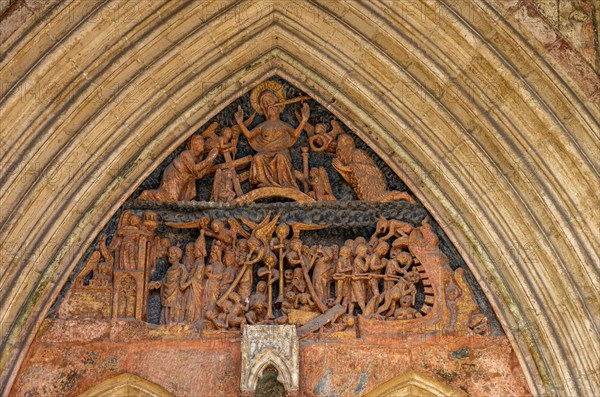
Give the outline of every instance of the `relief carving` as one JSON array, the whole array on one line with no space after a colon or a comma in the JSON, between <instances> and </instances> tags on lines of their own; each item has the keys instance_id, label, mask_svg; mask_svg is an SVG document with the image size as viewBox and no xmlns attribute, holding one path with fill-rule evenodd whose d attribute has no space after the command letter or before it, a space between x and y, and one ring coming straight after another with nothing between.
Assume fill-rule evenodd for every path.
<instances>
[{"instance_id":1,"label":"relief carving","mask_svg":"<svg viewBox=\"0 0 600 397\"><path fill-rule=\"evenodd\" d=\"M326 225L298 224L288 225L280 221L282 211L273 216L270 212L258 224L245 218L228 220L228 227L222 220L205 218L189 223L163 223L164 230L186 230L193 224L198 229L198 237L192 242L172 241L156 234L156 214L144 212L144 222L138 222L139 217L127 210L123 215L114 240L113 251L123 262L108 276L98 270L94 285L112 286L113 318L147 320L148 292L159 291L161 307L159 325L190 324L206 330L239 332L245 325L297 325L300 337L313 333L324 335L344 331L375 335L409 328L416 332L440 329L447 334L471 332L481 335L488 334L485 316L480 313L461 270L452 271L446 256L439 250L439 241L426 217L417 228L400 220L380 218L371 236L348 239L341 245L305 244L301 236L302 230L322 230ZM156 259L165 255L164 242L171 243L165 251L169 266L161 280L150 281L156 270ZM77 280L91 270L108 267L99 263L100 253L94 253ZM104 237L101 246L107 255ZM92 287L79 285L76 290Z\"/></svg>"},{"instance_id":2,"label":"relief carving","mask_svg":"<svg viewBox=\"0 0 600 397\"><path fill-rule=\"evenodd\" d=\"M208 154L206 158L202 161L202 156L204 153L204 138L200 135L196 134L189 139L189 148L181 153L172 163L168 165L163 174L161 183L159 188L142 192L137 200L165 202L186 201L194 200L196 196L196 179L200 179L208 173L209 167L217 156L219 152L218 148L213 148Z\"/></svg>"},{"instance_id":3,"label":"relief carving","mask_svg":"<svg viewBox=\"0 0 600 397\"><path fill-rule=\"evenodd\" d=\"M332 120L330 132L322 122L313 126L309 121L310 108L306 101L311 97L303 96L287 99L282 85L274 81L265 81L252 90L251 101L254 112L248 119L244 120L244 110L239 105L230 126L222 126L218 134L219 123L213 123L201 133L192 135L186 148L165 168L160 185L157 189L144 190L138 197L138 201L162 202L197 201L196 180L210 176L214 176L210 200L234 205L254 202L261 199L278 197L306 203L336 200L327 171L324 167L311 166L311 153L333 153L337 156L328 162L349 183L359 200L371 202L414 201L407 192L388 191L385 178L371 157L364 151L355 147L354 139L345 132L336 120ZM298 170L293 165L291 151L296 149L300 134L306 132L308 146L301 146L302 169ZM282 120L281 115L287 106L302 101L301 109L294 110L298 123L296 127ZM241 133L255 154L236 159ZM264 121L251 128L257 114L264 117ZM243 192L242 183L249 181L249 190ZM220 162L212 164L218 158Z\"/></svg>"},{"instance_id":4,"label":"relief carving","mask_svg":"<svg viewBox=\"0 0 600 397\"><path fill-rule=\"evenodd\" d=\"M215 122L190 138L187 146L164 168L158 189L145 189L121 216L114 234L100 238L98 251L92 252L59 311L59 318L91 317L150 322L166 327L185 325L209 333L239 332L249 326L292 325L300 337L322 337L333 334L362 335L435 332L487 335L490 331L487 317L480 311L460 269L453 270L428 217L385 217L383 203L401 202L402 213L423 213L408 193L388 188L386 178L375 160L336 120L329 120L330 129L318 118L311 123L310 97L295 94L288 100L283 86L275 81L265 81L253 89L249 102L255 112L246 119L239 103L232 120ZM354 193L360 206L344 205L351 200L335 197L345 190ZM192 203L203 188L210 192L210 203ZM378 213L380 217L366 223L363 219ZM345 185L334 190L331 179ZM283 110L301 101L301 108Z\"/></svg>"}]
</instances>

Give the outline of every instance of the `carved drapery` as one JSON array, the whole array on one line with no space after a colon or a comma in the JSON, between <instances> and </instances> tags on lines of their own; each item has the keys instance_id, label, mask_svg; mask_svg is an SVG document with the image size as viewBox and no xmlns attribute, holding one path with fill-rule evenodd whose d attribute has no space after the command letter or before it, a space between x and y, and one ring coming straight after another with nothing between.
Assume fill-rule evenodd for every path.
<instances>
[{"instance_id":1,"label":"carved drapery","mask_svg":"<svg viewBox=\"0 0 600 397\"><path fill-rule=\"evenodd\" d=\"M489 314L479 308L458 262L453 264L440 247L440 230L381 161L346 127L305 94L281 79L265 80L194 135L162 167L162 173L144 183L126 205L110 235L99 238L99 250L92 252L59 311L59 318L81 318L99 283L112 292L112 319L133 319L165 325L187 324L205 332L240 331L245 324L289 324L297 326L300 337L315 333L320 337L341 332L370 335L425 333L490 335ZM107 318L107 310L84 313L86 317Z\"/></svg>"},{"instance_id":2,"label":"carved drapery","mask_svg":"<svg viewBox=\"0 0 600 397\"><path fill-rule=\"evenodd\" d=\"M66 280L71 245L75 235L89 241L134 180L139 180L151 158L174 143L159 132L165 125L175 131L180 120L161 122L186 111L191 103L207 96L198 118L204 117L228 90L233 91L238 83L277 67L305 82L320 93L337 92L336 114L367 112L384 121L374 127L371 136L394 142L416 138L420 161L414 164L413 192L427 198L467 252L472 246L470 265L488 287L505 326L514 330L514 342L536 390L551 393L597 394L595 373L588 364L596 361L597 332L589 333L596 309L582 310L598 294L589 277L591 263L597 263L597 248L588 195L596 178L590 170L597 119L597 80L594 75L576 82L586 93L574 92L561 77L561 66L544 61L545 56L569 63L569 72L578 75L582 70L574 55L564 56L562 41L543 47L528 42L518 20L538 32L543 22L526 2L506 2L506 8L480 3L431 2L416 12L410 3L398 10L389 10L383 5L354 4L352 8L307 2L289 13L285 3L275 3L261 19L237 19L228 7L208 10L191 3L185 8L167 7L159 14L154 7L139 8L136 2L118 6L119 19L100 17L114 14L117 2L107 2L92 11L76 3L52 8L39 25L34 17L6 42L8 84L2 89L11 93L3 104L4 126L10 126L5 162L25 161L18 170L50 170L52 175L73 175L73 164L84 173L87 163L104 178L31 178L9 171L3 235L9 254L2 270L4 285L13 285L2 302L4 333L2 382L13 379L35 329ZM441 122L439 117L427 117L423 123L409 115L410 132L385 128L405 124L400 112L385 120L385 112L396 107L397 101L406 101L406 109L421 109L420 114L441 114L441 119L454 120L459 124ZM504 175L516 159L516 171L536 178L508 178L498 190L483 182L488 172ZM322 35L343 36L341 52L335 47L323 47ZM141 48L144 62L133 61L138 52L108 51L97 43L110 43L116 49ZM325 17L327 23L297 24L297 14ZM190 19L181 31L161 30L161 24ZM120 33L141 21L149 21L126 41ZM133 71L113 76L114 68L131 59ZM425 142L443 142L452 155L429 149ZM31 88L50 88L51 95L21 96ZM117 111L119 120L131 120L116 132L112 113ZM474 175L469 184L457 184L455 176ZM163 92L182 94L177 101L164 101ZM153 155L138 157L137 144ZM357 68L356 59L361 59L370 67ZM536 154L539 147L549 148L542 157ZM183 57L168 56L175 47ZM79 150L71 150L82 141L89 142ZM111 191L113 199L105 201L104 192ZM159 52L149 42L163 43ZM57 91L71 93L55 100ZM154 59L168 58L168 67ZM122 165L143 162L139 168ZM40 150L42 142L55 143ZM32 254L21 253L25 244ZM208 34L213 28L220 29L218 34ZM412 26L399 32L396 26ZM47 73L52 68L66 73ZM72 28L85 23L83 31ZM379 90L368 88L381 82ZM455 95L457 89L470 95ZM406 152L396 151L406 160Z\"/></svg>"}]
</instances>

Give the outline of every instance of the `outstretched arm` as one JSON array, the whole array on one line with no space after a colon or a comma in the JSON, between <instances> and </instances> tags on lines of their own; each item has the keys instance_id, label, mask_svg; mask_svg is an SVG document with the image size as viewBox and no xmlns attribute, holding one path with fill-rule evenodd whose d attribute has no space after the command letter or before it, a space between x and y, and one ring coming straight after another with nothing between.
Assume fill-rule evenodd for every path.
<instances>
[{"instance_id":1,"label":"outstretched arm","mask_svg":"<svg viewBox=\"0 0 600 397\"><path fill-rule=\"evenodd\" d=\"M294 139L297 139L301 133L304 128L304 127L308 120L310 113L310 109L308 104L304 103L301 114L302 114L302 117L298 126L294 132L293 135Z\"/></svg>"},{"instance_id":2,"label":"outstretched arm","mask_svg":"<svg viewBox=\"0 0 600 397\"><path fill-rule=\"evenodd\" d=\"M315 133L315 129L313 125L307 121L304 125L304 129L309 137L311 137L316 134ZM302 116L300 112L296 109L294 109L294 113L299 123L302 121Z\"/></svg>"},{"instance_id":3,"label":"outstretched arm","mask_svg":"<svg viewBox=\"0 0 600 397\"><path fill-rule=\"evenodd\" d=\"M207 157L202 161L194 165L193 168L196 175L196 178L200 178L204 175L208 168L212 163L219 153L218 148L213 148L209 153Z\"/></svg>"},{"instance_id":4,"label":"outstretched arm","mask_svg":"<svg viewBox=\"0 0 600 397\"><path fill-rule=\"evenodd\" d=\"M238 105L238 109L234 116L235 116L236 121L241 131L246 137L249 140L252 136L251 132L250 132L245 124L243 119L244 115L243 110L240 105Z\"/></svg>"}]
</instances>

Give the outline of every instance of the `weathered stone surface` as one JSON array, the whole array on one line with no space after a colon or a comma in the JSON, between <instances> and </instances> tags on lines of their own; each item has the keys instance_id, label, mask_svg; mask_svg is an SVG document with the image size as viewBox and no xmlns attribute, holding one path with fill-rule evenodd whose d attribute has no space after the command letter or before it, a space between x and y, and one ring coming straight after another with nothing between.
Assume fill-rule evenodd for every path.
<instances>
[{"instance_id":1,"label":"weathered stone surface","mask_svg":"<svg viewBox=\"0 0 600 397\"><path fill-rule=\"evenodd\" d=\"M109 338L116 332L105 332L104 336L98 337L82 330L88 337L69 341L70 337L51 331L68 325L58 319L55 324L51 321L46 331L41 331L22 368L10 396L23 396L74 397L93 386L124 372L131 373L160 386L177 397L230 397L242 395L240 385L243 352L239 334L230 338L220 332L218 339L208 336L199 337L172 336L172 340L143 340L144 331L137 331L137 336L126 340ZM457 337L422 336L405 338L388 337L384 340L339 339L335 337L299 342L299 353L299 396L364 396L380 385L411 370L430 377L464 395L506 396L508 389L512 395L521 397L530 395L516 357L506 337ZM289 344L290 352L294 350L293 337ZM107 324L104 329L121 326Z\"/></svg>"},{"instance_id":2,"label":"weathered stone surface","mask_svg":"<svg viewBox=\"0 0 600 397\"><path fill-rule=\"evenodd\" d=\"M1 230L3 260L0 264L2 347L0 386L10 388L36 329L85 248L114 211L161 158L236 96L275 69L298 82L350 125L362 127L364 137L388 157L393 168L404 174L410 189L428 205L456 243L499 314L536 394L598 395L598 332L598 291L593 264L598 263L597 204L598 96L589 82L597 78L590 67L583 78L571 62L575 54L556 64L544 48L521 36L527 29L512 30L516 21L483 2L419 2L419 6L396 13L394 7L305 2L290 10L284 1L263 8L248 4L211 8L192 1L187 8L173 2L97 2L98 13L90 17L89 2L65 2L42 23L23 26L20 34L2 42L2 49L11 48L2 64L2 156L3 160ZM497 84L519 99L484 111L479 103L491 103L484 88ZM489 63L485 80L464 66L478 53ZM336 38L335 45L323 46L323 37ZM314 18L313 23L301 24L298 15Z\"/></svg>"}]
</instances>

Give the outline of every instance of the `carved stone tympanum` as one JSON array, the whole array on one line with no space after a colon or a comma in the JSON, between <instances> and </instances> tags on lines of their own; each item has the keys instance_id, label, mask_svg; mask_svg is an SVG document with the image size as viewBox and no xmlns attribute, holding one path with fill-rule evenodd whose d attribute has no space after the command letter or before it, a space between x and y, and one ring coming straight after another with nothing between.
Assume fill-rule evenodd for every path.
<instances>
[{"instance_id":1,"label":"carved stone tympanum","mask_svg":"<svg viewBox=\"0 0 600 397\"><path fill-rule=\"evenodd\" d=\"M296 93L289 100L281 83L269 80L257 85L248 99L255 112L245 120L241 102L229 123L215 122L189 139L188 144L163 170L159 188L143 190L137 198L138 204L123 212L113 236L103 237L81 272L59 315L66 318L86 316L152 322L165 326L186 324L207 332L238 332L250 325L289 325L298 327L298 335L324 337L331 334L378 335L400 332L427 332L487 334L486 322L465 282L461 268L453 271L427 216L404 219L384 216L373 203L393 203L407 210L414 201L408 193L390 189L375 159L334 119L329 132L321 119L311 124L310 97ZM338 172L338 184L348 183L358 199L367 203L378 218L358 222L363 231L349 235L347 222L335 220L339 213L357 217L361 212L348 212L336 195L345 190L329 181ZM191 207L183 202L197 200L198 188L211 190L210 199L218 203L220 211ZM312 215L311 208L327 203L328 212ZM241 213L236 207L259 200ZM299 102L303 104L285 113L285 109ZM275 203L286 199L285 208Z\"/></svg>"},{"instance_id":2,"label":"carved stone tympanum","mask_svg":"<svg viewBox=\"0 0 600 397\"><path fill-rule=\"evenodd\" d=\"M212 124L202 132L194 135L189 139L187 147L165 168L158 188L145 190L137 197L137 201L160 202L197 201L196 180L212 176L213 180L210 201L234 204L249 203L268 198L278 197L300 202L333 201L337 199L332 189L329 175L325 167L314 165L313 154L319 155L332 170L336 170L350 185L359 199L371 202L414 201L407 192L388 190L384 176L371 157L363 150L356 147L353 137L347 134L336 120L332 120L330 132L321 121L313 126L309 121L310 114L309 97L301 95L287 100L282 84L269 80L259 84L251 93L250 102L254 112L248 119L244 119L244 111L239 104L230 125ZM286 106L292 106L297 102L302 102L301 108L294 109L297 125L293 125L281 118ZM235 158L243 140L255 153L239 158ZM293 164L292 150L299 150L302 164L299 170ZM256 124L255 119L257 114L265 119ZM296 147L301 138L305 146ZM306 140L300 136L306 131ZM335 153L335 158L331 158L330 153ZM242 187L247 181L248 187Z\"/></svg>"},{"instance_id":3,"label":"carved stone tympanum","mask_svg":"<svg viewBox=\"0 0 600 397\"><path fill-rule=\"evenodd\" d=\"M307 96L274 79L263 82L207 126L191 136L140 191L138 196L130 200L87 256L57 312L60 319L67 321L89 319L110 321L115 338L140 337L140 332L158 336L229 340L241 339L242 368L240 390L250 396L298 394L299 340L348 339L376 340L413 334L446 336L493 336L494 321L476 301L463 268L456 261L433 220L366 145Z\"/></svg>"}]
</instances>

